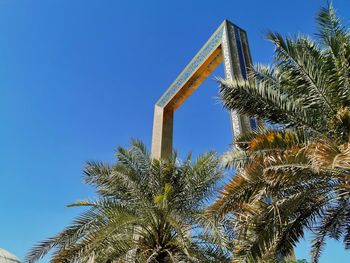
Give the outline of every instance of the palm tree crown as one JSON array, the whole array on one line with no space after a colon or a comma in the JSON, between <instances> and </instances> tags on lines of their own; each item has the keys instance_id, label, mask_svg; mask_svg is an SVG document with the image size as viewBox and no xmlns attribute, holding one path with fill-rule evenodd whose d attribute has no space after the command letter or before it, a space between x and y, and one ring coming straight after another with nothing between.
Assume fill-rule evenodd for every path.
<instances>
[{"instance_id":1,"label":"palm tree crown","mask_svg":"<svg viewBox=\"0 0 350 263\"><path fill-rule=\"evenodd\" d=\"M305 228L313 232L312 261L317 262L327 237L342 239L346 248L350 248L350 194L349 190L350 154L350 34L337 17L333 7L321 8L317 18L318 28L317 41L305 36L299 36L295 38L283 38L279 33L269 33L268 38L275 46L275 60L272 66L257 65L251 72L249 80L221 81L221 95L226 108L275 124L280 124L280 129L261 129L242 136L236 140L237 149L223 156L226 164L237 169L237 175L227 184L220 197L209 210L213 215L232 218L236 233L234 249L237 261L244 260L260 260L264 258L272 258L276 261L291 254L295 245L304 235Z\"/></svg>"},{"instance_id":2,"label":"palm tree crown","mask_svg":"<svg viewBox=\"0 0 350 263\"><path fill-rule=\"evenodd\" d=\"M199 226L197 218L206 206L208 200L212 195L217 181L222 175L222 171L218 165L218 159L214 153L209 153L199 157L195 162L191 162L190 157L182 163L177 160L176 155L166 162L151 159L144 145L138 141L133 141L130 149L119 148L116 155L117 163L112 165L96 162L89 162L84 170L85 176L85 181L96 189L98 196L97 201L89 201L77 202L71 206L87 206L88 210L76 218L71 225L55 236L37 244L27 255L26 262L35 262L52 250L51 262L125 262L227 262L227 255L223 252L219 256L219 251L209 240Z\"/></svg>"}]
</instances>

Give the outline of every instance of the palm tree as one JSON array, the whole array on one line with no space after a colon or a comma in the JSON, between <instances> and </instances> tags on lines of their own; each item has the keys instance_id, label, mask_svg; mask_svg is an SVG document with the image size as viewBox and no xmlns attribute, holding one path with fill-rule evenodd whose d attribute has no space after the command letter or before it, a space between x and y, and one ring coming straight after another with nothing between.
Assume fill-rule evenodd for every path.
<instances>
[{"instance_id":1,"label":"palm tree","mask_svg":"<svg viewBox=\"0 0 350 263\"><path fill-rule=\"evenodd\" d=\"M229 254L214 243L208 234L199 223L201 214L207 205L208 199L212 197L217 181L222 177L222 170L218 165L218 158L212 152L199 157L195 162L191 162L190 156L182 163L177 159L175 153L173 158L165 162L151 159L143 143L136 141L132 141L131 149L118 148L116 155L117 163L113 165L97 162L88 162L84 171L85 181L96 189L98 196L97 201L88 201L78 202L70 206L83 206L89 209L79 216L61 232L53 237L39 243L27 254L26 262L30 263L35 262L51 251L51 262L147 262L151 263L174 262L229 262Z\"/></svg>"},{"instance_id":2,"label":"palm tree","mask_svg":"<svg viewBox=\"0 0 350 263\"><path fill-rule=\"evenodd\" d=\"M272 124L278 124L280 128L260 129L237 139L235 149L224 156L224 160L227 166L236 168L237 173L225 187L219 198L207 211L218 219L229 218L235 229L234 253L236 262L270 259L278 260L292 254L294 245L304 236L305 230L311 230L314 237L312 244L312 261L317 262L327 237L342 239L346 249L350 249L350 143L350 33L341 23L332 6L320 9L317 19L318 27L317 42L306 36L298 36L294 38L283 38L279 33L269 33L268 38L275 46L275 63L271 66L257 65L251 72L249 80L220 81L221 85L220 93L225 107Z\"/></svg>"}]
</instances>

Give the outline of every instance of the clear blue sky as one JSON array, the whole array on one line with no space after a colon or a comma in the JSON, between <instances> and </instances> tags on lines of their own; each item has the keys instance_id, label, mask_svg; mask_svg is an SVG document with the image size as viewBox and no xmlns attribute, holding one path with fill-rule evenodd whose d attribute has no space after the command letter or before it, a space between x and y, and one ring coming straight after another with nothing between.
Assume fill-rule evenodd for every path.
<instances>
[{"instance_id":1,"label":"clear blue sky","mask_svg":"<svg viewBox=\"0 0 350 263\"><path fill-rule=\"evenodd\" d=\"M176 0L143 1L37 0L0 0L0 176L1 180L0 201L0 247L6 248L23 259L26 252L33 244L56 233L69 223L80 209L64 208L68 203L93 196L92 189L82 184L82 169L86 160L97 160L112 161L115 148L119 145L127 146L132 137L141 138L150 147L154 103L217 27L225 17L247 30L254 62L270 63L273 50L272 46L264 40L264 33L269 29L285 34L304 33L312 34L315 30L314 17L319 8L326 1L283 0L207 1ZM222 75L222 66L208 79L175 114L175 146L182 156L191 149L195 155L208 149L227 150L231 137L228 115L214 98L217 94L217 85L212 78ZM344 251L340 244L331 241L322 257L320 262L349 262L350 253ZM335 0L335 6L347 23L350 18L350 5L348 0ZM297 249L298 258L308 258L307 245L304 241Z\"/></svg>"}]
</instances>

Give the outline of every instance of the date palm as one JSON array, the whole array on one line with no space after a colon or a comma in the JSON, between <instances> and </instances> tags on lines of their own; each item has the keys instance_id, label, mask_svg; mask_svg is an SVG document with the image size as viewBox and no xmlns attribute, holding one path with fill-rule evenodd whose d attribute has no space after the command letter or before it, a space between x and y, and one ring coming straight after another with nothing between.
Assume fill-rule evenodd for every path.
<instances>
[{"instance_id":1,"label":"date palm","mask_svg":"<svg viewBox=\"0 0 350 263\"><path fill-rule=\"evenodd\" d=\"M89 162L84 170L86 183L92 185L96 190L98 197L96 201L89 201L77 202L71 206L84 206L89 208L61 232L55 236L39 243L27 254L26 262L35 262L51 251L51 262L147 262L151 263L174 262L228 262L228 254L215 245L205 231L200 227L199 220L201 214L213 192L218 179L222 177L222 172L218 165L218 159L214 153L208 153L198 158L195 162L191 162L190 157L181 164L175 156L166 162L151 159L144 145L138 141L133 141L130 149L118 148L116 155L117 161L114 165L96 162Z\"/></svg>"},{"instance_id":2,"label":"date palm","mask_svg":"<svg viewBox=\"0 0 350 263\"><path fill-rule=\"evenodd\" d=\"M317 262L327 237L342 239L346 249L350 248L350 150L349 146L350 124L350 34L337 17L333 8L330 4L327 8L322 8L317 17L318 27L317 42L306 36L299 36L295 38L283 38L279 33L268 33L268 39L275 45L275 63L271 66L259 65L252 69L249 80L221 81L221 95L226 108L278 125L279 129L261 129L237 139L235 150L223 157L227 165L236 168L238 172L226 186L220 197L208 211L219 218L230 217L234 224L236 235L234 249L237 262L244 260L253 261L269 258L276 261L291 254L295 245L303 236L306 229L313 231L312 257L313 262Z\"/></svg>"}]
</instances>

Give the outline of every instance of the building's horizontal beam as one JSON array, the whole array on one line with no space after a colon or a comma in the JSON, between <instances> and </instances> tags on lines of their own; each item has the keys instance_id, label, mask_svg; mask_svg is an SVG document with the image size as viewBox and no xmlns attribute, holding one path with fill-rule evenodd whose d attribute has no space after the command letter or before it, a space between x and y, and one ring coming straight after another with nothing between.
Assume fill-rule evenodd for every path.
<instances>
[{"instance_id":1,"label":"building's horizontal beam","mask_svg":"<svg viewBox=\"0 0 350 263\"><path fill-rule=\"evenodd\" d=\"M193 77L193 76L213 52L215 50L216 50L221 43L223 34L224 28L226 21L224 21L204 45L196 55L189 63L186 67L179 75L166 91L156 104L160 107L166 107L167 105L178 92L178 91L182 89L185 83L187 83L189 79Z\"/></svg>"}]
</instances>

